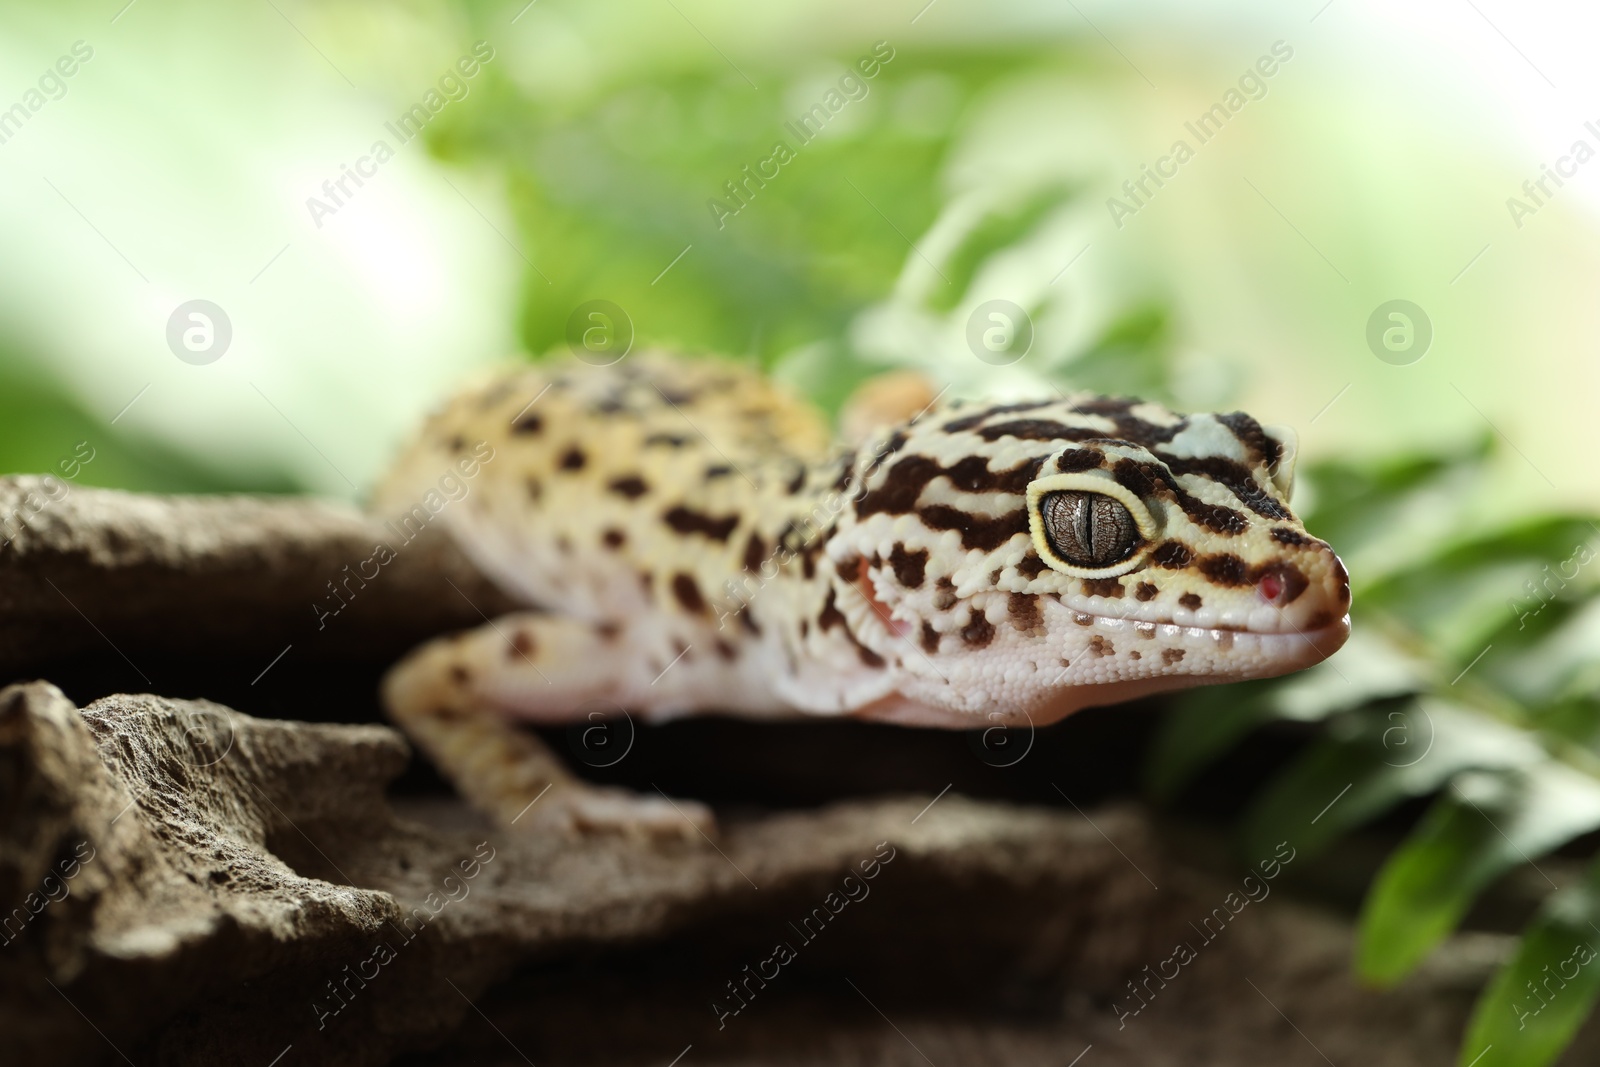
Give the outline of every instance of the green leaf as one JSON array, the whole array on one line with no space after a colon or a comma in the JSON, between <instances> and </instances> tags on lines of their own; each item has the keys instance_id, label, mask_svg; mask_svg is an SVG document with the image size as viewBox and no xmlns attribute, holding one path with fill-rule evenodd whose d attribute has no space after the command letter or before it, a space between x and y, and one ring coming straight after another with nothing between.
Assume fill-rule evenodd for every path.
<instances>
[{"instance_id":1,"label":"green leaf","mask_svg":"<svg viewBox=\"0 0 1600 1067\"><path fill-rule=\"evenodd\" d=\"M994 253L1015 245L1035 229L1048 213L1059 207L1069 198L1070 190L1064 183L1053 182L1028 194L1004 199L1001 209L985 213L964 237L941 269L950 283L933 291L929 304L938 311L948 311L959 303L984 261Z\"/></svg>"},{"instance_id":2,"label":"green leaf","mask_svg":"<svg viewBox=\"0 0 1600 1067\"><path fill-rule=\"evenodd\" d=\"M1179 707L1166 718L1147 758L1145 786L1157 801L1169 800L1206 764L1237 743L1256 726L1274 720L1313 722L1377 699L1412 693L1423 687L1420 668L1374 635L1357 631L1334 658L1289 678L1201 689L1182 698Z\"/></svg>"},{"instance_id":3,"label":"green leaf","mask_svg":"<svg viewBox=\"0 0 1600 1067\"><path fill-rule=\"evenodd\" d=\"M1385 575L1404 572L1412 561L1426 557L1460 529L1460 520L1470 499L1467 489L1480 480L1494 440L1487 435L1469 445L1448 453L1387 457L1376 462L1322 462L1304 472L1307 499L1298 505L1308 529L1336 546L1351 571L1358 593L1363 585Z\"/></svg>"},{"instance_id":4,"label":"green leaf","mask_svg":"<svg viewBox=\"0 0 1600 1067\"><path fill-rule=\"evenodd\" d=\"M1384 986L1398 981L1460 923L1476 896L1496 878L1523 862L1527 862L1600 825L1600 781L1553 761L1524 773L1471 772L1460 776L1434 804L1404 844L1388 860L1365 901L1361 917L1357 953L1357 969L1365 979Z\"/></svg>"},{"instance_id":5,"label":"green leaf","mask_svg":"<svg viewBox=\"0 0 1600 1067\"><path fill-rule=\"evenodd\" d=\"M1549 757L1528 733L1456 705L1428 698L1370 708L1333 724L1328 737L1314 745L1283 770L1252 802L1242 837L1248 855L1287 839L1304 855L1316 855L1340 835L1382 814L1401 801L1431 794L1464 769L1512 769L1539 765Z\"/></svg>"},{"instance_id":6,"label":"green leaf","mask_svg":"<svg viewBox=\"0 0 1600 1067\"><path fill-rule=\"evenodd\" d=\"M1475 1008L1458 1060L1461 1067L1542 1067L1555 1061L1593 1010L1600 991L1600 863L1591 867L1584 883L1552 895L1529 924L1514 955L1484 990Z\"/></svg>"}]
</instances>

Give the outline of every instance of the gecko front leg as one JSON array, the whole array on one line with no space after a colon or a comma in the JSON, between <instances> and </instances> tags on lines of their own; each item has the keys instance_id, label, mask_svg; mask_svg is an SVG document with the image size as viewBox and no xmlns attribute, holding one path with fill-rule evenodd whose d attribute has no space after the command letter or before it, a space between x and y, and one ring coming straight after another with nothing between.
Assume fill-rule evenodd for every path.
<instances>
[{"instance_id":1,"label":"gecko front leg","mask_svg":"<svg viewBox=\"0 0 1600 1067\"><path fill-rule=\"evenodd\" d=\"M520 613L500 618L476 630L435 640L412 652L386 675L381 692L389 715L473 805L507 827L556 829L570 834L617 833L638 837L696 838L715 829L710 809L693 801L659 798L591 784L575 776L537 735L516 726L514 720L548 723L574 722L586 703L626 696L628 677L605 670L619 639L617 629L552 615Z\"/></svg>"}]
</instances>

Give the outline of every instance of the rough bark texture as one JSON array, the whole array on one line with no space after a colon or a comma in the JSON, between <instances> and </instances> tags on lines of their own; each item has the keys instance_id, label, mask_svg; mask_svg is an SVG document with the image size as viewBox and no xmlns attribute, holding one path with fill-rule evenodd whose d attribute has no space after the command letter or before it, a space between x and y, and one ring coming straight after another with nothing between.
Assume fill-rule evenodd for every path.
<instances>
[{"instance_id":1,"label":"rough bark texture","mask_svg":"<svg viewBox=\"0 0 1600 1067\"><path fill-rule=\"evenodd\" d=\"M136 664L148 656L268 656L292 642L324 659L392 660L424 638L445 629L470 627L508 608L510 601L476 572L432 523L419 531L390 530L346 505L323 501L245 497L170 497L138 495L92 488L53 489L39 476L0 477L0 514L23 520L17 535L0 550L0 670L11 676L84 653L102 653L108 642ZM359 573L380 541L396 555L367 582Z\"/></svg>"},{"instance_id":2,"label":"rough bark texture","mask_svg":"<svg viewBox=\"0 0 1600 1067\"><path fill-rule=\"evenodd\" d=\"M36 512L0 554L0 680L25 682L0 690L0 1045L5 1063L314 1064L836 1064L1451 1064L1476 991L1510 942L1494 934L1456 936L1399 990L1379 995L1351 982L1349 922L1290 902L1284 881L1210 937L1198 928L1239 882L1197 872L1133 807L1061 808L1057 781L1078 792L1085 764L1105 764L1118 739L1072 723L1005 776L1036 775L1031 797L1056 809L962 797L993 769L927 734L838 724L801 728L708 722L658 729L632 784L725 799L721 840L653 849L612 839L575 843L491 829L456 802L409 786L385 798L410 759L405 741L387 727L287 720L371 718L374 673L415 642L509 605L432 530L408 544L323 627L313 606L389 532L336 505L243 498L165 499L75 488ZM279 718L255 718L206 701L105 694L138 685L230 701ZM928 794L793 806L861 792L840 783L867 781ZM0 514L44 490L36 479L0 479ZM1591 1025L1563 1062L1596 1062L1600 1042ZM1198 951L1170 980L1158 976L1180 938Z\"/></svg>"},{"instance_id":3,"label":"rough bark texture","mask_svg":"<svg viewBox=\"0 0 1600 1067\"><path fill-rule=\"evenodd\" d=\"M1128 965L1172 936L1159 920L1161 899L1138 871L1163 873L1137 816L1103 811L1098 830L1082 819L945 797L924 813L927 798L873 802L729 823L721 841L651 849L617 840L569 842L490 829L448 804L427 823L396 816L382 790L406 762L406 744L390 729L256 720L213 704L128 695L99 701L79 712L51 685L34 682L0 692L5 823L0 829L0 894L21 903L0 953L0 1029L35 1062L90 1062L123 1052L138 1062L267 1062L292 1044L296 1063L375 1063L446 1036L471 1010L468 1002L521 962L565 960L677 934L707 953L758 964L781 938L807 953L807 968L845 960L857 974L892 980L896 971L984 988L998 977L1048 985L1070 972L1081 988L1109 991ZM719 980L703 980L696 1015L711 1018L713 997L733 1005ZM872 880L857 869L877 858Z\"/></svg>"}]
</instances>

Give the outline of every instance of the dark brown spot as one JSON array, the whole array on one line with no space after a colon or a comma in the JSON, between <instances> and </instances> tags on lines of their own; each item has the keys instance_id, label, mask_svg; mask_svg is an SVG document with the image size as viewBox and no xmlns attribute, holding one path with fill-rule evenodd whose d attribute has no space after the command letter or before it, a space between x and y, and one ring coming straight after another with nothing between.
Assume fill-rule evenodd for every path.
<instances>
[{"instance_id":1,"label":"dark brown spot","mask_svg":"<svg viewBox=\"0 0 1600 1067\"><path fill-rule=\"evenodd\" d=\"M1049 405L1055 401L1044 401L1020 402L991 406L980 411L962 417L945 424L943 428L947 432L962 432L974 429L987 419L997 415L1032 410Z\"/></svg>"},{"instance_id":2,"label":"dark brown spot","mask_svg":"<svg viewBox=\"0 0 1600 1067\"><path fill-rule=\"evenodd\" d=\"M622 530L612 527L605 530L602 536L602 542L608 549L615 550L619 549L626 541L626 535Z\"/></svg>"},{"instance_id":3,"label":"dark brown spot","mask_svg":"<svg viewBox=\"0 0 1600 1067\"><path fill-rule=\"evenodd\" d=\"M1141 659L1141 654L1136 649L1128 653L1130 659L1136 661Z\"/></svg>"},{"instance_id":4,"label":"dark brown spot","mask_svg":"<svg viewBox=\"0 0 1600 1067\"><path fill-rule=\"evenodd\" d=\"M940 577L936 583L936 590L933 600L933 604L936 610L944 611L954 606L957 601L954 591L954 584L948 577Z\"/></svg>"},{"instance_id":5,"label":"dark brown spot","mask_svg":"<svg viewBox=\"0 0 1600 1067\"><path fill-rule=\"evenodd\" d=\"M1094 469L1104 465L1104 455L1092 449L1074 449L1061 453L1056 462L1057 470L1062 473L1074 473Z\"/></svg>"},{"instance_id":6,"label":"dark brown spot","mask_svg":"<svg viewBox=\"0 0 1600 1067\"><path fill-rule=\"evenodd\" d=\"M1279 520L1292 518L1287 509L1257 484L1249 468L1233 460L1216 456L1192 457L1178 457L1159 451L1156 456L1176 475L1199 475L1225 486L1247 507L1262 517Z\"/></svg>"},{"instance_id":7,"label":"dark brown spot","mask_svg":"<svg viewBox=\"0 0 1600 1067\"><path fill-rule=\"evenodd\" d=\"M461 434L455 434L448 440L448 447L452 453L459 454L466 450L466 440Z\"/></svg>"},{"instance_id":8,"label":"dark brown spot","mask_svg":"<svg viewBox=\"0 0 1600 1067\"><path fill-rule=\"evenodd\" d=\"M687 573L678 572L671 581L673 594L684 609L693 614L705 613L706 602L695 579Z\"/></svg>"},{"instance_id":9,"label":"dark brown spot","mask_svg":"<svg viewBox=\"0 0 1600 1067\"><path fill-rule=\"evenodd\" d=\"M1215 554L1200 558L1196 564L1201 573L1214 584L1231 587L1243 586L1251 583L1249 568L1240 557L1230 554Z\"/></svg>"},{"instance_id":10,"label":"dark brown spot","mask_svg":"<svg viewBox=\"0 0 1600 1067\"><path fill-rule=\"evenodd\" d=\"M1156 548L1151 554L1150 559L1152 563L1165 569L1175 570L1187 567L1194 559L1193 553L1188 547L1177 541L1168 541Z\"/></svg>"},{"instance_id":11,"label":"dark brown spot","mask_svg":"<svg viewBox=\"0 0 1600 1067\"><path fill-rule=\"evenodd\" d=\"M799 466L786 488L786 492L791 496L799 493L804 486L806 481L807 469L803 466Z\"/></svg>"},{"instance_id":12,"label":"dark brown spot","mask_svg":"<svg viewBox=\"0 0 1600 1067\"><path fill-rule=\"evenodd\" d=\"M1274 540L1281 544L1296 547L1305 546L1314 543L1313 539L1295 530L1284 527L1275 527L1270 530L1270 534Z\"/></svg>"},{"instance_id":13,"label":"dark brown spot","mask_svg":"<svg viewBox=\"0 0 1600 1067\"><path fill-rule=\"evenodd\" d=\"M943 472L956 488L970 492L984 492L997 491L1022 493L1037 474L1043 462L1043 457L1026 461L1014 467L999 471L991 471L985 458L981 456L968 456Z\"/></svg>"},{"instance_id":14,"label":"dark brown spot","mask_svg":"<svg viewBox=\"0 0 1600 1067\"><path fill-rule=\"evenodd\" d=\"M532 658L536 651L536 642L531 633L523 630L517 630L510 639L508 653L508 659Z\"/></svg>"},{"instance_id":15,"label":"dark brown spot","mask_svg":"<svg viewBox=\"0 0 1600 1067\"><path fill-rule=\"evenodd\" d=\"M1306 623L1306 628L1310 630L1319 630L1332 624L1335 620L1333 613L1327 611L1323 611L1314 614Z\"/></svg>"},{"instance_id":16,"label":"dark brown spot","mask_svg":"<svg viewBox=\"0 0 1600 1067\"><path fill-rule=\"evenodd\" d=\"M856 451L852 450L843 454L839 459L839 470L832 487L837 491L843 492L850 484L853 476L856 456Z\"/></svg>"},{"instance_id":17,"label":"dark brown spot","mask_svg":"<svg viewBox=\"0 0 1600 1067\"><path fill-rule=\"evenodd\" d=\"M922 650L929 654L937 653L939 646L940 634L928 621L924 620L921 625L920 636L920 642Z\"/></svg>"},{"instance_id":18,"label":"dark brown spot","mask_svg":"<svg viewBox=\"0 0 1600 1067\"><path fill-rule=\"evenodd\" d=\"M880 668L885 666L885 660L871 649L857 642L857 650L859 659L866 667Z\"/></svg>"},{"instance_id":19,"label":"dark brown spot","mask_svg":"<svg viewBox=\"0 0 1600 1067\"><path fill-rule=\"evenodd\" d=\"M663 514L663 521L674 531L681 534L697 533L715 541L726 542L740 521L738 514L717 518L677 505Z\"/></svg>"},{"instance_id":20,"label":"dark brown spot","mask_svg":"<svg viewBox=\"0 0 1600 1067\"><path fill-rule=\"evenodd\" d=\"M1213 532L1229 536L1243 532L1250 524L1250 520L1242 513L1234 509L1206 503L1193 496L1181 487L1174 476L1162 465L1124 458L1117 461L1113 468L1113 476L1117 482L1137 495L1144 498L1159 496L1171 498L1197 524Z\"/></svg>"},{"instance_id":21,"label":"dark brown spot","mask_svg":"<svg viewBox=\"0 0 1600 1067\"><path fill-rule=\"evenodd\" d=\"M1009 617L1015 629L1025 632L1032 631L1042 625L1042 615L1039 608L1037 595L1024 593L1011 593L1008 598L1007 608Z\"/></svg>"},{"instance_id":22,"label":"dark brown spot","mask_svg":"<svg viewBox=\"0 0 1600 1067\"><path fill-rule=\"evenodd\" d=\"M753 574L757 573L767 558L767 550L764 542L757 532L752 531L747 542L743 559L743 566L746 571Z\"/></svg>"},{"instance_id":23,"label":"dark brown spot","mask_svg":"<svg viewBox=\"0 0 1600 1067\"><path fill-rule=\"evenodd\" d=\"M686 436L669 433L652 433L643 440L643 446L658 446L674 448L681 448L688 444L690 439Z\"/></svg>"},{"instance_id":24,"label":"dark brown spot","mask_svg":"<svg viewBox=\"0 0 1600 1067\"><path fill-rule=\"evenodd\" d=\"M984 648L992 641L995 634L995 628L980 610L973 608L970 614L968 624L959 632L963 640L968 646L975 648Z\"/></svg>"},{"instance_id":25,"label":"dark brown spot","mask_svg":"<svg viewBox=\"0 0 1600 1067\"><path fill-rule=\"evenodd\" d=\"M514 434L532 435L540 433L543 428L543 419L538 413L526 412L515 419L512 424L512 430Z\"/></svg>"},{"instance_id":26,"label":"dark brown spot","mask_svg":"<svg viewBox=\"0 0 1600 1067\"><path fill-rule=\"evenodd\" d=\"M736 648L723 639L719 638L715 642L715 648L720 657L727 661L731 661L737 658L738 653Z\"/></svg>"},{"instance_id":27,"label":"dark brown spot","mask_svg":"<svg viewBox=\"0 0 1600 1067\"><path fill-rule=\"evenodd\" d=\"M466 685L470 680L471 676L470 672L466 667L459 664L456 664L451 666L450 673L452 680L458 685Z\"/></svg>"},{"instance_id":28,"label":"dark brown spot","mask_svg":"<svg viewBox=\"0 0 1600 1067\"><path fill-rule=\"evenodd\" d=\"M1147 582L1140 582L1137 586L1135 592L1136 599L1142 602L1146 602L1152 599L1158 595L1158 590L1156 586Z\"/></svg>"},{"instance_id":29,"label":"dark brown spot","mask_svg":"<svg viewBox=\"0 0 1600 1067\"><path fill-rule=\"evenodd\" d=\"M887 471L883 484L865 493L856 503L856 515L861 518L880 513L897 515L911 512L926 485L942 472L942 467L935 461L926 457L912 455L900 459Z\"/></svg>"},{"instance_id":30,"label":"dark brown spot","mask_svg":"<svg viewBox=\"0 0 1600 1067\"><path fill-rule=\"evenodd\" d=\"M1082 582L1084 590L1087 595L1108 598L1121 598L1124 594L1125 590L1120 580L1116 578L1103 578L1101 579L1087 579Z\"/></svg>"},{"instance_id":31,"label":"dark brown spot","mask_svg":"<svg viewBox=\"0 0 1600 1067\"><path fill-rule=\"evenodd\" d=\"M542 482L536 477L529 476L525 481L526 490L530 499L536 502L542 498L543 490Z\"/></svg>"},{"instance_id":32,"label":"dark brown spot","mask_svg":"<svg viewBox=\"0 0 1600 1067\"><path fill-rule=\"evenodd\" d=\"M1053 441L1058 440L1080 441L1104 436L1100 432L1087 428L1076 428L1052 420L1036 419L1022 419L1003 422L983 427L978 433L986 440L991 442L1007 436L1025 440Z\"/></svg>"},{"instance_id":33,"label":"dark brown spot","mask_svg":"<svg viewBox=\"0 0 1600 1067\"><path fill-rule=\"evenodd\" d=\"M1074 612L1072 618L1074 623L1081 626L1092 626L1094 619L1092 615L1080 612Z\"/></svg>"},{"instance_id":34,"label":"dark brown spot","mask_svg":"<svg viewBox=\"0 0 1600 1067\"><path fill-rule=\"evenodd\" d=\"M1182 660L1185 655L1185 650L1172 648L1162 650L1161 658L1164 665L1170 666Z\"/></svg>"},{"instance_id":35,"label":"dark brown spot","mask_svg":"<svg viewBox=\"0 0 1600 1067\"><path fill-rule=\"evenodd\" d=\"M971 514L946 505L931 505L920 509L918 515L926 525L935 530L955 530L960 532L963 546L970 550L992 551L1019 534L1026 534L1029 525L1026 509L1018 509L1008 514L993 518Z\"/></svg>"},{"instance_id":36,"label":"dark brown spot","mask_svg":"<svg viewBox=\"0 0 1600 1067\"><path fill-rule=\"evenodd\" d=\"M1242 411L1215 415L1218 422L1230 429L1254 456L1259 457L1269 467L1276 467L1282 458L1282 445L1267 435L1261 425L1251 416Z\"/></svg>"},{"instance_id":37,"label":"dark brown spot","mask_svg":"<svg viewBox=\"0 0 1600 1067\"><path fill-rule=\"evenodd\" d=\"M863 517L878 513L905 514L913 510L923 490L934 478L945 475L956 488L971 492L999 491L1021 493L1037 473L1043 458L1025 461L1015 467L999 471L991 471L984 456L969 456L947 469L925 456L907 456L897 461L885 477L884 484L864 495L857 504L857 515Z\"/></svg>"},{"instance_id":38,"label":"dark brown spot","mask_svg":"<svg viewBox=\"0 0 1600 1067\"><path fill-rule=\"evenodd\" d=\"M1201 597L1193 593L1185 593L1179 597L1179 604L1187 610L1196 611L1202 607L1203 602Z\"/></svg>"},{"instance_id":39,"label":"dark brown spot","mask_svg":"<svg viewBox=\"0 0 1600 1067\"><path fill-rule=\"evenodd\" d=\"M821 630L826 632L836 625L848 630L846 619L837 606L835 589L829 588L821 611L818 617L818 625Z\"/></svg>"},{"instance_id":40,"label":"dark brown spot","mask_svg":"<svg viewBox=\"0 0 1600 1067\"><path fill-rule=\"evenodd\" d=\"M705 481L709 481L730 475L734 469L731 465L711 465L705 469L704 476Z\"/></svg>"},{"instance_id":41,"label":"dark brown spot","mask_svg":"<svg viewBox=\"0 0 1600 1067\"><path fill-rule=\"evenodd\" d=\"M891 550L889 560L897 581L904 587L910 589L920 588L925 580L925 570L930 554L922 549L908 551L902 543L896 543Z\"/></svg>"},{"instance_id":42,"label":"dark brown spot","mask_svg":"<svg viewBox=\"0 0 1600 1067\"><path fill-rule=\"evenodd\" d=\"M736 616L742 627L753 636L759 637L763 632L747 605L740 608Z\"/></svg>"},{"instance_id":43,"label":"dark brown spot","mask_svg":"<svg viewBox=\"0 0 1600 1067\"><path fill-rule=\"evenodd\" d=\"M620 634L622 629L619 623L611 622L603 622L595 625L595 631L598 636L607 641L614 641Z\"/></svg>"},{"instance_id":44,"label":"dark brown spot","mask_svg":"<svg viewBox=\"0 0 1600 1067\"><path fill-rule=\"evenodd\" d=\"M1036 579L1048 566L1031 547L1017 565L1017 570L1020 575L1030 580Z\"/></svg>"},{"instance_id":45,"label":"dark brown spot","mask_svg":"<svg viewBox=\"0 0 1600 1067\"><path fill-rule=\"evenodd\" d=\"M587 455L576 445L572 445L561 457L559 463L560 469L571 471L581 470L587 462Z\"/></svg>"},{"instance_id":46,"label":"dark brown spot","mask_svg":"<svg viewBox=\"0 0 1600 1067\"><path fill-rule=\"evenodd\" d=\"M1102 635L1096 635L1089 640L1088 651L1098 657L1113 655L1116 651L1112 642Z\"/></svg>"},{"instance_id":47,"label":"dark brown spot","mask_svg":"<svg viewBox=\"0 0 1600 1067\"><path fill-rule=\"evenodd\" d=\"M649 485L639 475L630 475L613 479L608 485L609 490L631 500L636 499L649 491Z\"/></svg>"}]
</instances>

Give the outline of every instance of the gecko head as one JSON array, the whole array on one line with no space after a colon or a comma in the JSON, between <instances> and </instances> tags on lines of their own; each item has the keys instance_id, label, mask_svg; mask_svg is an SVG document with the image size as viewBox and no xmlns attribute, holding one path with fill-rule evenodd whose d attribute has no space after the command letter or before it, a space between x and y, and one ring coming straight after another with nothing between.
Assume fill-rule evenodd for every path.
<instances>
[{"instance_id":1,"label":"gecko head","mask_svg":"<svg viewBox=\"0 0 1600 1067\"><path fill-rule=\"evenodd\" d=\"M893 431L859 467L849 507L827 549L836 569L836 599L856 638L884 663L896 699L948 724L1013 716L1043 724L1081 708L1194 685L1281 675L1313 665L1339 649L1348 634L1349 581L1343 566L1328 544L1309 535L1288 507L1295 451L1292 431L1263 427L1245 413L1182 415L1136 400L1079 396L1049 402L940 410Z\"/></svg>"}]
</instances>

